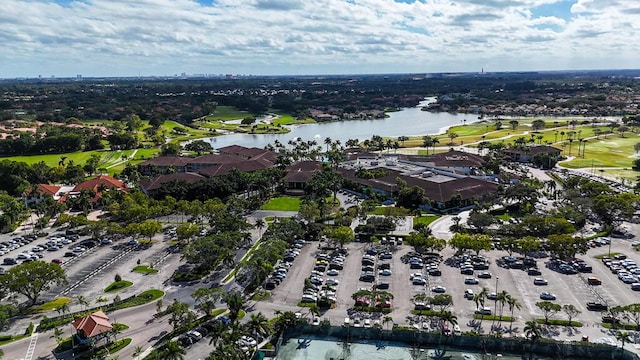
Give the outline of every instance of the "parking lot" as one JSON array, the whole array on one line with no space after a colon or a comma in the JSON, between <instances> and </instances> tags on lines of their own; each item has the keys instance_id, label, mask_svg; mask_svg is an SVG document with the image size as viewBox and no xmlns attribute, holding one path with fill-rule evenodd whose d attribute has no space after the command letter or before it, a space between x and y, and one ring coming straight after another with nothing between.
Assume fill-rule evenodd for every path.
<instances>
[{"instance_id":1,"label":"parking lot","mask_svg":"<svg viewBox=\"0 0 640 360\"><path fill-rule=\"evenodd\" d=\"M389 288L384 290L393 294L391 318L401 325L409 324L411 312L414 308L413 295L424 291L430 297L434 296L433 287L442 285L453 298L453 310L463 331L471 329L471 322L477 305L463 294L467 288L478 294L484 286L491 292L499 293L504 291L519 300L523 309L513 311L516 321L522 323L533 318L543 318L543 313L535 304L542 300L540 296L543 291L555 295L556 299L551 301L560 305L573 304L581 313L574 319L582 322L587 326L593 326L601 322L602 312L587 310L587 302L606 302L609 306L622 305L640 302L640 292L633 291L629 285L622 282L595 256L608 253L608 246L602 246L589 249L588 254L578 256L593 268L591 273L565 274L547 267L548 258L534 259L541 275L528 275L527 271L500 266L503 257L508 256L506 251L494 250L482 253L490 267L486 270L476 270L471 274L462 274L458 265L451 261L455 250L447 248L441 252L444 261L437 267L441 270L441 276L429 276L427 269L411 269L409 265L401 260L413 251L409 245L398 246L389 260L391 274L387 276L380 275L378 266L382 261L377 257L373 266L375 274L375 281L361 281L362 260L367 251L379 245L358 242L345 245L348 252L342 269L337 276L322 276L324 280L334 278L340 282L336 287L336 306L322 314L334 324L341 324L349 314L353 315L354 301L351 296L360 289L371 289L376 283L383 281L389 283ZM310 277L316 263L316 256L323 251L319 249L317 241L306 244L295 260L286 278L273 292L273 296L259 307L266 311L273 307L268 303L288 306L304 312L298 305L302 297L305 278ZM629 240L612 239L611 252L626 253L630 259L640 261L640 256L631 246ZM423 285L413 285L410 276L417 272L422 272L427 282ZM500 313L501 304L487 299L484 306ZM597 277L602 281L602 285L588 285L587 277ZM547 279L547 285L534 285L534 278ZM465 284L465 278L476 278L479 284ZM354 316L377 318L382 316L359 313ZM503 315L511 315L508 305L503 305ZM488 272L491 278L477 278L481 272ZM565 314L561 311L555 318L566 319Z\"/></svg>"}]
</instances>

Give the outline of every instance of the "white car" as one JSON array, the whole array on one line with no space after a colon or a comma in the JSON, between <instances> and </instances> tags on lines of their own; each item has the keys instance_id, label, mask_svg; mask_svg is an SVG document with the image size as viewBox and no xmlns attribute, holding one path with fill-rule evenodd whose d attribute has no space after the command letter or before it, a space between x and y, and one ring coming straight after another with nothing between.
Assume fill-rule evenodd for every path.
<instances>
[{"instance_id":1,"label":"white car","mask_svg":"<svg viewBox=\"0 0 640 360\"><path fill-rule=\"evenodd\" d=\"M535 278L533 282L535 286L536 285L548 285L548 281L546 279L540 278Z\"/></svg>"},{"instance_id":2,"label":"white car","mask_svg":"<svg viewBox=\"0 0 640 360\"><path fill-rule=\"evenodd\" d=\"M327 271L327 275L331 276L335 276L339 275L339 271L335 269L330 269L332 270Z\"/></svg>"},{"instance_id":3,"label":"white car","mask_svg":"<svg viewBox=\"0 0 640 360\"><path fill-rule=\"evenodd\" d=\"M330 285L337 286L339 283L339 281L335 279L327 279L325 282L325 284Z\"/></svg>"},{"instance_id":4,"label":"white car","mask_svg":"<svg viewBox=\"0 0 640 360\"><path fill-rule=\"evenodd\" d=\"M320 324L320 318L316 316L316 317L313 318L312 325L317 326Z\"/></svg>"},{"instance_id":5,"label":"white car","mask_svg":"<svg viewBox=\"0 0 640 360\"><path fill-rule=\"evenodd\" d=\"M238 340L238 344L242 346L244 346L253 347L257 345L257 341L253 338L248 336L243 336Z\"/></svg>"},{"instance_id":6,"label":"white car","mask_svg":"<svg viewBox=\"0 0 640 360\"><path fill-rule=\"evenodd\" d=\"M474 285L479 283L479 280L477 278L467 277L464 281L465 284L469 284Z\"/></svg>"}]
</instances>

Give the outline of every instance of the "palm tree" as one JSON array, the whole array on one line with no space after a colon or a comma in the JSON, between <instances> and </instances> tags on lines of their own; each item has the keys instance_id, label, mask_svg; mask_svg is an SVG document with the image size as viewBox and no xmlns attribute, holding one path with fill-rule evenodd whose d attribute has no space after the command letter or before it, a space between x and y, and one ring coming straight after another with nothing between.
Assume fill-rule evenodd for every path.
<instances>
[{"instance_id":1,"label":"palm tree","mask_svg":"<svg viewBox=\"0 0 640 360\"><path fill-rule=\"evenodd\" d=\"M261 313L256 314L251 314L249 320L246 324L247 330L253 335L258 335L262 337L269 333L270 329L268 319Z\"/></svg>"},{"instance_id":2,"label":"palm tree","mask_svg":"<svg viewBox=\"0 0 640 360\"><path fill-rule=\"evenodd\" d=\"M522 306L518 299L510 295L509 295L507 299L507 304L508 304L511 315L512 320L510 324L510 332L512 331L513 319L514 310L516 309L521 310Z\"/></svg>"},{"instance_id":3,"label":"palm tree","mask_svg":"<svg viewBox=\"0 0 640 360\"><path fill-rule=\"evenodd\" d=\"M160 353L160 358L167 360L184 360L184 355L186 355L186 351L175 341L168 341L163 347Z\"/></svg>"},{"instance_id":4,"label":"palm tree","mask_svg":"<svg viewBox=\"0 0 640 360\"><path fill-rule=\"evenodd\" d=\"M540 325L537 321L533 320L530 320L525 323L525 327L523 329L526 337L532 341L533 342L535 342L540 336L541 338L542 330Z\"/></svg>"},{"instance_id":5,"label":"palm tree","mask_svg":"<svg viewBox=\"0 0 640 360\"><path fill-rule=\"evenodd\" d=\"M330 137L326 137L324 140L324 144L326 145L326 152L330 151L329 150L329 145L332 143L332 139Z\"/></svg>"},{"instance_id":6,"label":"palm tree","mask_svg":"<svg viewBox=\"0 0 640 360\"><path fill-rule=\"evenodd\" d=\"M482 290L478 293L473 296L473 300L476 306L476 308L484 307L485 301L486 298L490 290L486 287L482 287ZM479 328L481 329L484 316L482 312L481 316Z\"/></svg>"},{"instance_id":7,"label":"palm tree","mask_svg":"<svg viewBox=\"0 0 640 360\"><path fill-rule=\"evenodd\" d=\"M617 340L621 342L621 350L624 351L624 347L625 343L629 342L630 338L630 336L628 332L624 331L618 331L615 336Z\"/></svg>"},{"instance_id":8,"label":"palm tree","mask_svg":"<svg viewBox=\"0 0 640 360\"><path fill-rule=\"evenodd\" d=\"M141 355L143 350L141 346L136 346L134 349L132 356L133 355L137 360L140 354Z\"/></svg>"},{"instance_id":9,"label":"palm tree","mask_svg":"<svg viewBox=\"0 0 640 360\"><path fill-rule=\"evenodd\" d=\"M262 228L263 230L266 225L266 223L263 218L259 218L255 220L255 224L254 225L259 231L259 237L263 236L262 235Z\"/></svg>"},{"instance_id":10,"label":"palm tree","mask_svg":"<svg viewBox=\"0 0 640 360\"><path fill-rule=\"evenodd\" d=\"M444 324L445 323L449 323L453 326L457 325L458 324L457 320L457 316L450 311L448 311L441 314L440 317Z\"/></svg>"}]
</instances>

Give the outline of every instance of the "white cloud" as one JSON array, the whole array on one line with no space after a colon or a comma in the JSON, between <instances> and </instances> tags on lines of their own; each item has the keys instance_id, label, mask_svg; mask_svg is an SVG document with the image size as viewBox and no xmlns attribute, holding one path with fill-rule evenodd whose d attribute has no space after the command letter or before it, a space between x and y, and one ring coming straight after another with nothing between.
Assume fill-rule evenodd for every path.
<instances>
[{"instance_id":1,"label":"white cloud","mask_svg":"<svg viewBox=\"0 0 640 360\"><path fill-rule=\"evenodd\" d=\"M541 5L549 6L562 0L417 0L411 3L397 3L391 0L216 0L204 5L192 0L90 0L66 2L62 6L51 0L5 0L0 19L1 77L30 76L53 74L67 76L81 73L87 76L132 75L156 75L180 73L243 73L266 74L304 73L407 72L476 71L482 67L489 71L617 67L634 67L636 56L628 45L629 39L639 38L640 28L636 20L640 7L628 0L576 0L565 20L551 15L534 19L532 9Z\"/></svg>"}]
</instances>

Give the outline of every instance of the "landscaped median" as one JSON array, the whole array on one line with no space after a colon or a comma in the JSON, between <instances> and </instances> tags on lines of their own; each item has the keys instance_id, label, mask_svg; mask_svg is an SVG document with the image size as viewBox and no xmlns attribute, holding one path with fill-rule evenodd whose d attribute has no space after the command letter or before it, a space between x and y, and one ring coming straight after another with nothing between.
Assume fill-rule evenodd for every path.
<instances>
[{"instance_id":1,"label":"landscaped median","mask_svg":"<svg viewBox=\"0 0 640 360\"><path fill-rule=\"evenodd\" d=\"M163 290L151 289L139 294L122 300L118 302L114 302L103 306L51 318L43 317L40 322L38 329L39 332L48 330L68 323L74 320L76 317L90 314L98 310L102 310L105 312L110 312L122 309L136 306L146 304L158 299L164 295Z\"/></svg>"},{"instance_id":2,"label":"landscaped median","mask_svg":"<svg viewBox=\"0 0 640 360\"><path fill-rule=\"evenodd\" d=\"M237 272L239 268L241 268L245 263L247 261L260 245L262 242L262 238L257 241L242 258L230 273L222 280L222 284L225 284L232 280Z\"/></svg>"}]
</instances>

